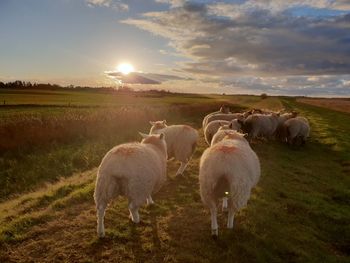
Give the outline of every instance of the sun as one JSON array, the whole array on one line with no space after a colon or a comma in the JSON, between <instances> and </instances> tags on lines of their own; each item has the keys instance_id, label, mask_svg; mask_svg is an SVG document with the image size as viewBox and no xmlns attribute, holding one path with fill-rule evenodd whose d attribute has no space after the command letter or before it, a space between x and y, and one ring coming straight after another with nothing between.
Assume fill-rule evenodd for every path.
<instances>
[{"instance_id":1,"label":"sun","mask_svg":"<svg viewBox=\"0 0 350 263\"><path fill-rule=\"evenodd\" d=\"M131 64L127 63L121 63L123 64L119 64L117 68L118 71L125 75L129 74L129 73L134 71L134 67Z\"/></svg>"}]
</instances>

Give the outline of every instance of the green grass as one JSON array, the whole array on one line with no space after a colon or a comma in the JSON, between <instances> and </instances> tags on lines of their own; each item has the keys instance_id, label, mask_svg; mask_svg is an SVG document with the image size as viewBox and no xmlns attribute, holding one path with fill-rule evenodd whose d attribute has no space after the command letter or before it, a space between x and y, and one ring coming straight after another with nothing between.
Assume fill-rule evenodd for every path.
<instances>
[{"instance_id":1,"label":"green grass","mask_svg":"<svg viewBox=\"0 0 350 263\"><path fill-rule=\"evenodd\" d=\"M159 193L154 196L156 204L150 207L143 207L140 212L142 222L138 226L129 222L126 198L118 198L110 205L106 213L106 238L99 240L96 235L96 217L92 195L96 173L95 169L82 173L78 172L71 176L29 193L23 194L0 203L0 262L14 261L18 262L43 261L100 262L98 261L121 262L349 262L350 223L350 180L348 176L349 132L348 115L298 103L291 99L282 99L270 98L264 101L257 97L246 98L237 104L237 97L231 100L238 107L261 105L278 109L282 105L295 109L310 120L312 131L311 138L304 148L292 148L278 142L262 142L252 145L261 160L262 176L247 206L235 216L235 225L232 231L225 229L226 214L219 212L219 239L215 241L210 237L210 218L208 210L201 204L198 182L198 171L199 159L206 146L202 137L184 177L174 177L179 164L173 161L168 161L168 180ZM175 122L187 122L199 128L205 112L201 113L193 108L191 112L178 112Z\"/></svg>"}]
</instances>

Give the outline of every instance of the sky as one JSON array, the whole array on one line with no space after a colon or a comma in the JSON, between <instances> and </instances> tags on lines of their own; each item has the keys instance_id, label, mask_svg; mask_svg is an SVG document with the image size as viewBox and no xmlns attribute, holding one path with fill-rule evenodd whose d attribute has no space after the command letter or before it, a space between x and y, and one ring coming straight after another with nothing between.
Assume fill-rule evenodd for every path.
<instances>
[{"instance_id":1,"label":"sky","mask_svg":"<svg viewBox=\"0 0 350 263\"><path fill-rule=\"evenodd\" d=\"M22 80L66 85L99 86L118 85L118 64L129 63L136 69L132 76L137 76L137 81L151 78L151 80L132 85L135 89L156 88L182 92L207 93L293 95L316 96L350 96L350 0L241 0L221 1L197 0L190 1L178 0L0 0L0 81Z\"/></svg>"}]
</instances>

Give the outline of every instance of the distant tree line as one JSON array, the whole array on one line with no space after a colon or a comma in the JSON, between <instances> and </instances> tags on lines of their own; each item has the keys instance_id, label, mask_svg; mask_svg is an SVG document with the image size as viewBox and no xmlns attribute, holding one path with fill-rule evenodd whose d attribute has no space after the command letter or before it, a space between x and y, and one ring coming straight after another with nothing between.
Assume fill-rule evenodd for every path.
<instances>
[{"instance_id":1,"label":"distant tree line","mask_svg":"<svg viewBox=\"0 0 350 263\"><path fill-rule=\"evenodd\" d=\"M17 80L15 81L5 83L0 81L0 89L27 89L50 90L74 90L78 91L81 90L95 92L121 93L127 93L134 94L132 93L140 94L140 93L166 94L173 93L169 91L155 89L136 91L133 88L126 85L121 85L117 87L99 87L77 86L72 85L66 86L62 86L57 84L43 83L34 83Z\"/></svg>"}]
</instances>

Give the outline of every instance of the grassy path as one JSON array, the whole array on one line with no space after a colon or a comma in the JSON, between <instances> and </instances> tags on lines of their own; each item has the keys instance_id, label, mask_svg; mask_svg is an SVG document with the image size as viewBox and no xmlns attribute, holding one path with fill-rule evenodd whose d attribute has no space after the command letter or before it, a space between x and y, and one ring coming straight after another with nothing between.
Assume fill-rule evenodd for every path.
<instances>
[{"instance_id":1,"label":"grassy path","mask_svg":"<svg viewBox=\"0 0 350 263\"><path fill-rule=\"evenodd\" d=\"M349 262L350 210L349 204L350 196L346 157L348 153L343 144L350 142L350 138L342 138L338 133L339 128L350 134L350 127L342 121L347 115L330 115L300 104L296 105L291 101L285 101L286 105L296 107L310 119L314 131L310 143L303 149L291 149L277 142L266 142L252 145L261 160L262 170L262 177L250 200L247 208L242 210L236 217L234 231L224 229L226 217L222 212L219 217L220 235L218 242L210 238L210 220L208 211L201 204L198 188L198 166L200 155L206 146L202 137L194 157L183 178L175 178L177 163L169 162L167 183L154 198L156 206L142 208L140 212L142 223L136 226L129 222L126 201L122 199L115 200L106 212L106 238L100 241L96 236L96 219L92 195L96 170L76 175L43 189L0 204L0 262L94 262L98 261L125 262ZM336 127L330 125L330 120L340 125Z\"/></svg>"}]
</instances>

